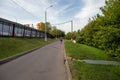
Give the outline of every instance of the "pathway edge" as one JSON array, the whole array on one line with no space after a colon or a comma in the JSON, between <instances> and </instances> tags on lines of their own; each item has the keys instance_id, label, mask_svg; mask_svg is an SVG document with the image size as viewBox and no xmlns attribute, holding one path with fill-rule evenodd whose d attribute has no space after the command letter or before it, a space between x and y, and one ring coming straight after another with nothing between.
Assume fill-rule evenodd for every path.
<instances>
[{"instance_id":1,"label":"pathway edge","mask_svg":"<svg viewBox=\"0 0 120 80\"><path fill-rule=\"evenodd\" d=\"M67 76L67 80L72 80L72 76L71 73L68 62L66 53L64 45L64 44L63 42L63 47L64 57L66 61L65 63Z\"/></svg>"}]
</instances>

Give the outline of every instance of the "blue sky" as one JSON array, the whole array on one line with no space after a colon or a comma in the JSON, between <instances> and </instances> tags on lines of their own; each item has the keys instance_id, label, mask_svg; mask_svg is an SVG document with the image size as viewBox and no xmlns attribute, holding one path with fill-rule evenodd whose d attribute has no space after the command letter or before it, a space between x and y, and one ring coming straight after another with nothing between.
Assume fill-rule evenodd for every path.
<instances>
[{"instance_id":1,"label":"blue sky","mask_svg":"<svg viewBox=\"0 0 120 80\"><path fill-rule=\"evenodd\" d=\"M53 5L54 6L48 9L47 10L47 21L51 23L51 24L55 24L64 22L68 21L73 20L73 24L74 30L82 29L88 22L88 19L96 15L97 13L102 14L99 8L105 5L105 0L0 0L0 17L13 21L18 22L24 24L34 24L35 28L38 22L44 22L45 20L44 15L45 17L45 9L51 5ZM69 27L71 26L70 23L65 23L67 24L57 25L56 24L57 28L58 28L65 31L65 32L69 32L71 28Z\"/></svg>"}]
</instances>

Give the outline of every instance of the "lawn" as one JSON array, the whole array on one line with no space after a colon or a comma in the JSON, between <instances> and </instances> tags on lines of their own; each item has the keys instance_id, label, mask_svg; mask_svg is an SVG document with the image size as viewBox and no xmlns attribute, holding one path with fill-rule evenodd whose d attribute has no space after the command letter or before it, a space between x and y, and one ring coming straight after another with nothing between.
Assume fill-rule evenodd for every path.
<instances>
[{"instance_id":1,"label":"lawn","mask_svg":"<svg viewBox=\"0 0 120 80\"><path fill-rule=\"evenodd\" d=\"M70 41L66 40L65 43L65 48L68 56L76 59L86 59L99 60L116 60L116 59L109 56L108 56L106 52L96 48L88 46L83 44L79 44L77 43L75 44Z\"/></svg>"},{"instance_id":2,"label":"lawn","mask_svg":"<svg viewBox=\"0 0 120 80\"><path fill-rule=\"evenodd\" d=\"M77 61L73 61L69 62L69 63L72 75L73 80L120 80L120 66L116 66L108 65L110 66L106 65L94 65L85 63L75 62Z\"/></svg>"},{"instance_id":3,"label":"lawn","mask_svg":"<svg viewBox=\"0 0 120 80\"><path fill-rule=\"evenodd\" d=\"M0 37L0 59L2 59L15 55L28 50L38 47L43 46L50 43L54 41L55 40L49 39L48 42L45 42L44 39L36 38L12 38L4 37Z\"/></svg>"},{"instance_id":4,"label":"lawn","mask_svg":"<svg viewBox=\"0 0 120 80\"><path fill-rule=\"evenodd\" d=\"M70 72L71 70L73 80L120 80L120 66L107 65L87 64L89 63L74 61L68 60L68 61L70 68ZM117 60L113 58L112 58L105 53L106 52L99 49L92 47L81 44L75 43L77 44L75 44L70 41L67 41L66 39L65 43L65 47L67 55L67 56L77 59L85 59L100 60Z\"/></svg>"}]
</instances>

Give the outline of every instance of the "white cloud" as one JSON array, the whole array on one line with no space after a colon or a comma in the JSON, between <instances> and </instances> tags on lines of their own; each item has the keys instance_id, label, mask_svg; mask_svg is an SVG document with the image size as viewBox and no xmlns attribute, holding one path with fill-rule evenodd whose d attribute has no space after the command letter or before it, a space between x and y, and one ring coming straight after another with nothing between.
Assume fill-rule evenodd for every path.
<instances>
[{"instance_id":1,"label":"white cloud","mask_svg":"<svg viewBox=\"0 0 120 80\"><path fill-rule=\"evenodd\" d=\"M2 2L0 4L0 11L1 15L0 16L6 18L10 20L16 21L22 23L22 24L29 23L31 24L32 22L35 26L36 24L36 23L40 22L44 22L45 20L45 9L52 4L54 5L53 7L47 10L48 14L47 15L47 21L51 23L52 24L64 22L67 20L71 19L72 20L71 18L66 18L66 14L64 17L65 18L67 19L63 19L59 16L61 15L64 15L65 13L67 14L70 10L72 13L71 9L72 10L74 11L74 7L72 7L70 6L74 3L68 4L62 5L62 6L60 5L58 6L59 3L57 3L61 0L52 0L50 4L50 1L48 0L28 0L30 1L26 0L12 0L14 1L27 10L25 11L18 6L15 4L11 2L13 1L7 0L2 0ZM103 6L104 4L104 0L82 0L84 4L84 6L79 6L83 8L75 15L74 16L73 22L74 24L74 30L76 30L84 27L84 26L87 22L90 16L91 17L95 15L95 14L100 13L99 7ZM71 27L70 23L68 23L66 24L57 26L58 28L63 30L67 32L71 31ZM29 14L29 13L25 12L27 11L31 13L31 14L35 15L35 16L35 17ZM35 18L36 17L40 19L38 20Z\"/></svg>"},{"instance_id":2,"label":"white cloud","mask_svg":"<svg viewBox=\"0 0 120 80\"><path fill-rule=\"evenodd\" d=\"M100 9L99 8L103 6L104 6L104 0L84 0L85 5L77 15L75 15L75 18L82 18L80 19L92 17L98 13L100 13ZM102 1L101 4L98 2Z\"/></svg>"},{"instance_id":3,"label":"white cloud","mask_svg":"<svg viewBox=\"0 0 120 80\"><path fill-rule=\"evenodd\" d=\"M94 16L98 13L101 14L101 12L99 8L105 5L104 1L105 3L105 0L83 0L84 4L84 6L75 16L75 18L78 19L76 20L80 22L77 22L77 26L78 25L80 29L84 27L87 23L89 18L90 18Z\"/></svg>"},{"instance_id":4,"label":"white cloud","mask_svg":"<svg viewBox=\"0 0 120 80\"><path fill-rule=\"evenodd\" d=\"M88 23L88 19L94 16L98 13L101 14L101 12L99 8L105 5L105 0L82 0L84 4L84 5L80 11L78 11L78 13L74 16L73 23L73 30L76 30L81 29ZM58 29L59 28L67 32L70 32L71 30L71 23L69 23L62 25L58 25ZM67 8L73 4L69 4L71 5L65 5L67 6L62 9L60 11L59 9L57 13L61 13L60 12L64 13L66 9L69 10ZM53 22L58 22L56 21L61 22L66 22L61 20L60 20L56 17L54 15Z\"/></svg>"},{"instance_id":5,"label":"white cloud","mask_svg":"<svg viewBox=\"0 0 120 80\"><path fill-rule=\"evenodd\" d=\"M67 9L73 4L69 4L67 5L66 5L61 8L56 12L55 11L55 15L60 15L62 13L67 11Z\"/></svg>"}]
</instances>

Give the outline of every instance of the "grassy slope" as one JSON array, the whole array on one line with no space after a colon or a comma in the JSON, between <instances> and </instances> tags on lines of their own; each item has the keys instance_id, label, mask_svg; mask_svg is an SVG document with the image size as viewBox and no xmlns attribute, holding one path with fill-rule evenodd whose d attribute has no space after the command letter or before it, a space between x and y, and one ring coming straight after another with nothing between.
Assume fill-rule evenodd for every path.
<instances>
[{"instance_id":1,"label":"grassy slope","mask_svg":"<svg viewBox=\"0 0 120 80\"><path fill-rule=\"evenodd\" d=\"M73 62L69 62L72 75L73 79L74 80L120 80L120 66L114 66L110 65L112 66L108 65L110 66L106 65L95 65L84 63L77 62L73 61L75 62L71 61Z\"/></svg>"},{"instance_id":2,"label":"grassy slope","mask_svg":"<svg viewBox=\"0 0 120 80\"><path fill-rule=\"evenodd\" d=\"M116 60L108 56L105 52L106 51L103 51L99 49L92 47L81 44L76 43L76 44L73 43L69 41L65 41L65 45L66 51L68 54L68 56L78 59L87 59L100 60Z\"/></svg>"},{"instance_id":3,"label":"grassy slope","mask_svg":"<svg viewBox=\"0 0 120 80\"><path fill-rule=\"evenodd\" d=\"M42 46L49 43L53 41L54 40L49 39L51 40L48 40L48 42L44 42L44 39L32 38L6 38L0 37L0 59L1 59L12 56L13 55L15 55L21 52L22 52L35 48L39 46Z\"/></svg>"},{"instance_id":4,"label":"grassy slope","mask_svg":"<svg viewBox=\"0 0 120 80\"><path fill-rule=\"evenodd\" d=\"M116 66L104 65L96 65L84 63L83 62L69 61L70 67L72 74L73 80L120 80L120 66ZM65 48L68 56L70 56L77 59L94 59L92 60L96 59L111 60L116 60L114 59L113 59L106 54L105 53L104 51L88 46L81 44L79 44L75 43L77 44L72 43L69 41L65 41Z\"/></svg>"}]
</instances>

